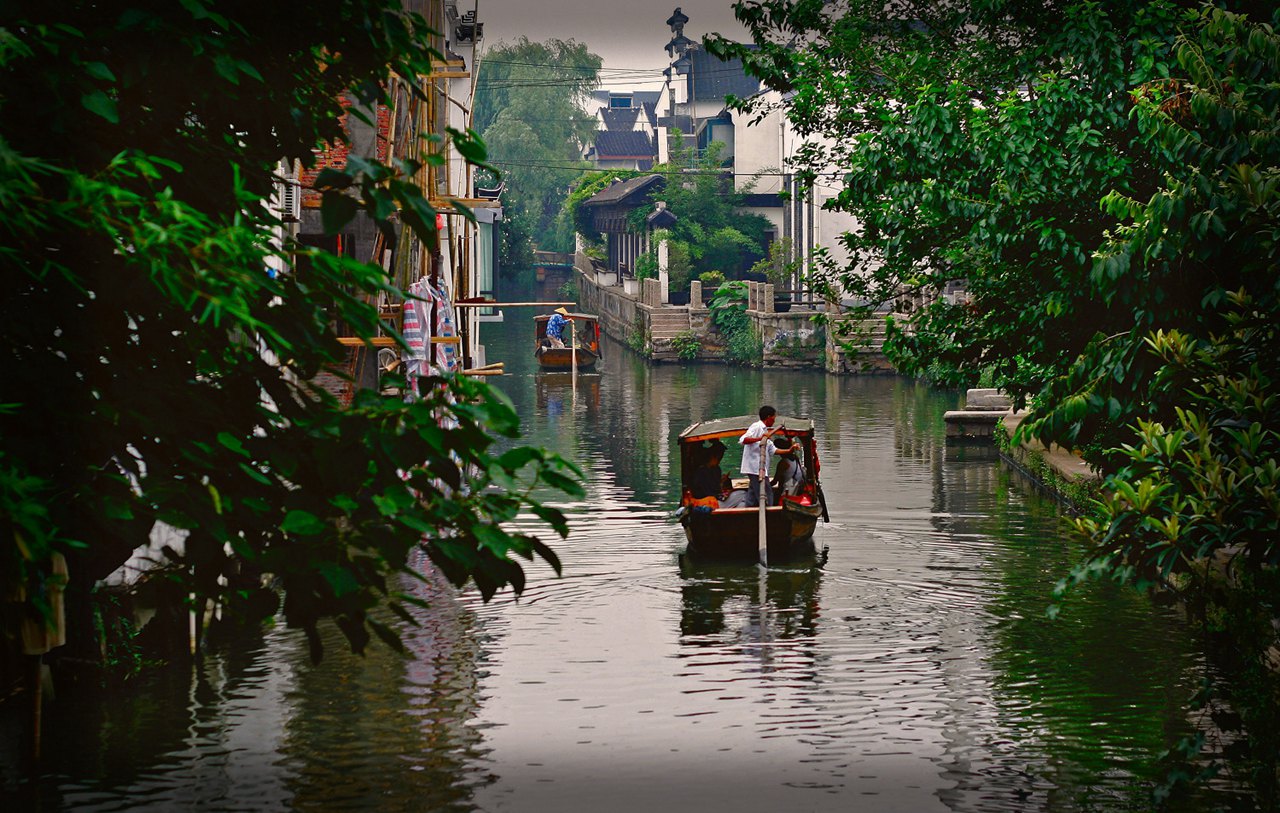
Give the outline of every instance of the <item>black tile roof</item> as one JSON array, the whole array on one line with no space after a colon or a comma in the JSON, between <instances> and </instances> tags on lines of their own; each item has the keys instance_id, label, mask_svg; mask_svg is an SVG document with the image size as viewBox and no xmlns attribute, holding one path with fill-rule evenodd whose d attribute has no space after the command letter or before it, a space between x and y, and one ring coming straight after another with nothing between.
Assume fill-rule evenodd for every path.
<instances>
[{"instance_id":1,"label":"black tile roof","mask_svg":"<svg viewBox=\"0 0 1280 813\"><path fill-rule=\"evenodd\" d=\"M652 174L614 183L597 193L581 205L592 206L618 204L622 203L629 197L642 195L665 184L664 175Z\"/></svg>"},{"instance_id":2,"label":"black tile roof","mask_svg":"<svg viewBox=\"0 0 1280 813\"><path fill-rule=\"evenodd\" d=\"M605 130L612 131L625 131L633 129L637 118L641 113L641 109L635 108L615 108L601 107L600 112Z\"/></svg>"},{"instance_id":3,"label":"black tile roof","mask_svg":"<svg viewBox=\"0 0 1280 813\"><path fill-rule=\"evenodd\" d=\"M656 145L647 133L632 131L619 132L609 131L601 131L596 134L594 146L597 158L601 159L622 158L641 158L652 157L656 155Z\"/></svg>"},{"instance_id":4,"label":"black tile roof","mask_svg":"<svg viewBox=\"0 0 1280 813\"><path fill-rule=\"evenodd\" d=\"M723 61L702 49L696 49L689 54L692 62L689 80L692 90L692 95L695 101L717 100L722 101L730 94L744 99L757 93L761 86L759 80L746 75L744 67L739 59Z\"/></svg>"}]
</instances>

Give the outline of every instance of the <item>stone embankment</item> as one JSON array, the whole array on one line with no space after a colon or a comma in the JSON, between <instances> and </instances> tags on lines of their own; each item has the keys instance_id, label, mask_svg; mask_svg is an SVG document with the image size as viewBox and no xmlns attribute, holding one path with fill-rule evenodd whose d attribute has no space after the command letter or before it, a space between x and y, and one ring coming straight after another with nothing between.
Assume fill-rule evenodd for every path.
<instances>
[{"instance_id":1,"label":"stone embankment","mask_svg":"<svg viewBox=\"0 0 1280 813\"><path fill-rule=\"evenodd\" d=\"M1013 440L1017 429L1027 415L1026 411L1013 411L1010 397L995 389L971 389L967 391L965 408L944 413L947 440L951 441L992 440L1005 460L1075 511L1081 510L1099 494L1101 478L1085 461L1071 451L1055 444L1047 445L1028 439L1015 444Z\"/></svg>"},{"instance_id":2,"label":"stone embankment","mask_svg":"<svg viewBox=\"0 0 1280 813\"><path fill-rule=\"evenodd\" d=\"M602 331L628 345L653 362L726 362L727 342L715 327L709 307L704 304L701 282L692 282L687 306L666 303L658 280L625 280L619 285L615 275L597 269L581 254L575 263L582 310L599 315ZM776 310L772 284L749 283L750 297L746 312L759 345L759 366L770 368L816 369L838 374L894 373L883 353L884 319L871 319L841 326L861 335L862 350L846 352L822 320L829 315L825 305L795 306L784 312Z\"/></svg>"},{"instance_id":3,"label":"stone embankment","mask_svg":"<svg viewBox=\"0 0 1280 813\"><path fill-rule=\"evenodd\" d=\"M948 411L944 415L947 439L982 438L992 438L998 422L1011 410L1012 402L1008 396L995 389L968 389L966 397L965 409Z\"/></svg>"}]
</instances>

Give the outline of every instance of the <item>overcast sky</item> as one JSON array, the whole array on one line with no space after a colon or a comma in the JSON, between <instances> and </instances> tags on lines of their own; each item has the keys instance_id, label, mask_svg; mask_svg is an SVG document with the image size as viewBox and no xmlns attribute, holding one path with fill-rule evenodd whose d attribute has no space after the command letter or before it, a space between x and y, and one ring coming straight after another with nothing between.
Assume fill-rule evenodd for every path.
<instances>
[{"instance_id":1,"label":"overcast sky","mask_svg":"<svg viewBox=\"0 0 1280 813\"><path fill-rule=\"evenodd\" d=\"M683 33L692 40L700 41L703 34L716 32L744 41L746 32L733 16L730 0L528 0L458 0L459 11L478 8L478 19L484 23L483 49L493 48L501 41L513 42L522 35L535 42L553 38L583 42L603 59L602 88L615 89L656 90L661 88L662 72L667 66L665 47L672 35L666 21L678 5L689 19Z\"/></svg>"}]
</instances>

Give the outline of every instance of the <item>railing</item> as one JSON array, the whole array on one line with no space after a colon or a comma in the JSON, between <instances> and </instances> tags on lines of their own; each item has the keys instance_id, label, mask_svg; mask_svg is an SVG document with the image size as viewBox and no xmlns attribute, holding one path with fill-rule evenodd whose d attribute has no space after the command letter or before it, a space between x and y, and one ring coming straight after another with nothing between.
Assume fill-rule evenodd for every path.
<instances>
[{"instance_id":1,"label":"railing","mask_svg":"<svg viewBox=\"0 0 1280 813\"><path fill-rule=\"evenodd\" d=\"M789 296L792 307L799 307L811 310L820 310L825 306L825 302L816 293L813 289L807 288L798 289L774 289L775 301ZM703 306L709 305L715 294L715 290L704 286L701 292L701 302Z\"/></svg>"}]
</instances>

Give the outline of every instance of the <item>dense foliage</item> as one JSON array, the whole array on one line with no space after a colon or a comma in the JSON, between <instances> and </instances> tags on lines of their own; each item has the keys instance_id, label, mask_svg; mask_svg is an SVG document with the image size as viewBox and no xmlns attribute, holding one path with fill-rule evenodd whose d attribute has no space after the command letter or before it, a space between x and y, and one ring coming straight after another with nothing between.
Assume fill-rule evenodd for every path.
<instances>
[{"instance_id":1,"label":"dense foliage","mask_svg":"<svg viewBox=\"0 0 1280 813\"><path fill-rule=\"evenodd\" d=\"M752 326L751 319L747 314L748 294L746 283L739 281L730 281L719 285L712 297L709 306L712 321L724 342L726 359L732 363L749 366L760 364L762 357L763 347Z\"/></svg>"},{"instance_id":2,"label":"dense foliage","mask_svg":"<svg viewBox=\"0 0 1280 813\"><path fill-rule=\"evenodd\" d=\"M368 612L384 600L406 617L395 584L419 547L457 585L472 579L486 598L505 585L521 590L525 576L513 556L558 561L539 537L507 531L503 522L531 509L564 535L564 517L529 497L536 482L576 492L571 466L539 449L516 447L493 457L494 436L515 437L517 416L502 395L474 381L438 380L413 404L361 391L347 410L311 380L347 357L332 333L335 318L363 337L378 329L373 295L399 296L380 267L280 243L278 221L266 205L280 158L313 161L313 147L343 140L344 92L366 105L379 98L391 74L417 81L435 57L424 21L390 0L314 0L249 4L227 0L7 4L0 23L0 267L5 291L0 317L5 363L5 402L0 409L0 591L24 586L38 599L52 550L69 556L72 601L122 564L161 522L186 534L182 551L168 550L181 594L235 603L246 580L271 573L284 588L287 621L306 630L318 657L317 620L332 616L358 651L372 634L395 640ZM412 179L419 162L354 161L325 175L325 223L339 229L361 208L388 230L409 226L430 245L436 217ZM310 258L306 274L266 274L270 256L293 262L304 253ZM479 161L483 149L465 134L453 133L459 150Z\"/></svg>"},{"instance_id":3,"label":"dense foliage","mask_svg":"<svg viewBox=\"0 0 1280 813\"><path fill-rule=\"evenodd\" d=\"M739 55L773 87L794 93L786 112L809 144L798 156L801 177L843 177L843 189L832 205L856 216L862 228L843 237L854 259L847 268L828 267L823 283L872 309L889 305L896 313L886 350L904 372L928 372L948 383L971 382L990 368L1000 385L1019 397L1039 396L1052 372L1070 364L1099 330L1106 336L1128 326L1132 316L1120 306L1099 302L1089 284L1091 257L1112 221L1095 204L1113 189L1134 196L1149 194L1157 178L1143 162L1137 131L1129 120L1128 88L1167 76L1179 12L1172 3L1052 3L1032 15L1020 3L988 2L901 3L896 20L886 20L879 2L852 2L844 12L804 0L748 5L742 13L763 44L758 51L743 49ZM812 32L812 43L794 50L767 29L772 13ZM940 296L959 285L968 292L960 301Z\"/></svg>"},{"instance_id":4,"label":"dense foliage","mask_svg":"<svg viewBox=\"0 0 1280 813\"><path fill-rule=\"evenodd\" d=\"M678 219L670 229L669 251L681 258L688 257L689 277L708 271L720 271L733 280L764 255L764 234L770 224L764 216L740 211L746 190L734 191L732 178L723 173L722 160L723 144L713 141L701 154L688 149L676 130L669 161L654 168L655 172L665 175L667 182L661 197Z\"/></svg>"},{"instance_id":5,"label":"dense foliage","mask_svg":"<svg viewBox=\"0 0 1280 813\"><path fill-rule=\"evenodd\" d=\"M655 277L657 265L656 240L667 244L670 287L672 291L687 290L690 279L702 273L716 271L736 279L764 254L764 234L770 223L762 215L740 211L746 192L732 190L732 180L724 174L720 156L724 145L714 141L701 155L685 147L677 131L670 160L654 167L653 172L664 175L666 182L661 190L650 197L662 200L677 217L675 224L655 237L655 249L637 260L637 268ZM603 239L594 226L591 209L581 204L617 179L624 180L644 174L635 171L602 170L585 174L575 185L564 206L560 220L590 241L598 243ZM653 211L652 207L639 206L630 213L631 227L639 233L647 228L646 219Z\"/></svg>"},{"instance_id":6,"label":"dense foliage","mask_svg":"<svg viewBox=\"0 0 1280 813\"><path fill-rule=\"evenodd\" d=\"M582 150L594 134L597 120L583 112L591 90L596 86L601 60L581 43L554 39L535 43L522 36L512 44L500 43L486 52L479 66L473 127L486 141L491 161L502 171L506 186L503 197L505 223L502 265L524 267L532 260L532 249L567 252L573 250L573 232L558 218L571 185L588 165L581 160Z\"/></svg>"},{"instance_id":7,"label":"dense foliage","mask_svg":"<svg viewBox=\"0 0 1280 813\"><path fill-rule=\"evenodd\" d=\"M846 267L826 267L829 288L893 311L887 349L902 369L961 384L984 374L1034 408L1022 433L1077 448L1107 473L1108 501L1078 524L1094 544L1094 557L1074 578L1104 572L1145 585L1162 584L1195 596L1207 625L1226 637L1239 667L1230 698L1246 719L1248 756L1267 804L1275 804L1280 690L1275 675L1276 565L1280 559L1276 369L1280 318L1280 160L1280 45L1275 8L1226 3L1244 13L1157 0L1110 3L1064 0L1039 7L998 0L895 4L892 16L877 2L780 2L737 3L738 16L752 29L758 50L717 42L711 47L741 57L776 90L789 92L788 117L811 142L799 157L801 175L844 179L835 207L857 216L861 229L844 238L855 259Z\"/></svg>"},{"instance_id":8,"label":"dense foliage","mask_svg":"<svg viewBox=\"0 0 1280 813\"><path fill-rule=\"evenodd\" d=\"M1163 183L1146 201L1110 195L1105 206L1124 223L1097 257L1093 276L1103 295L1144 316L1129 333L1111 342L1092 344L1065 377L1055 383L1078 410L1112 399L1111 382L1095 379L1109 365L1151 369L1146 388L1152 414L1137 420L1134 435L1121 449L1123 465L1105 480L1109 494L1099 517L1085 517L1077 525L1095 544L1092 565L1149 584L1175 584L1205 611L1212 632L1225 638L1224 651L1237 668L1228 697L1245 716L1250 734L1231 754L1255 765L1255 781L1268 805L1280 801L1277 772L1280 761L1280 659L1274 619L1280 618L1280 313L1280 89L1280 36L1271 28L1217 10L1205 12L1178 43L1176 81L1141 89L1135 96L1137 121ZM1059 410L1042 420L1051 432L1065 419Z\"/></svg>"}]
</instances>

